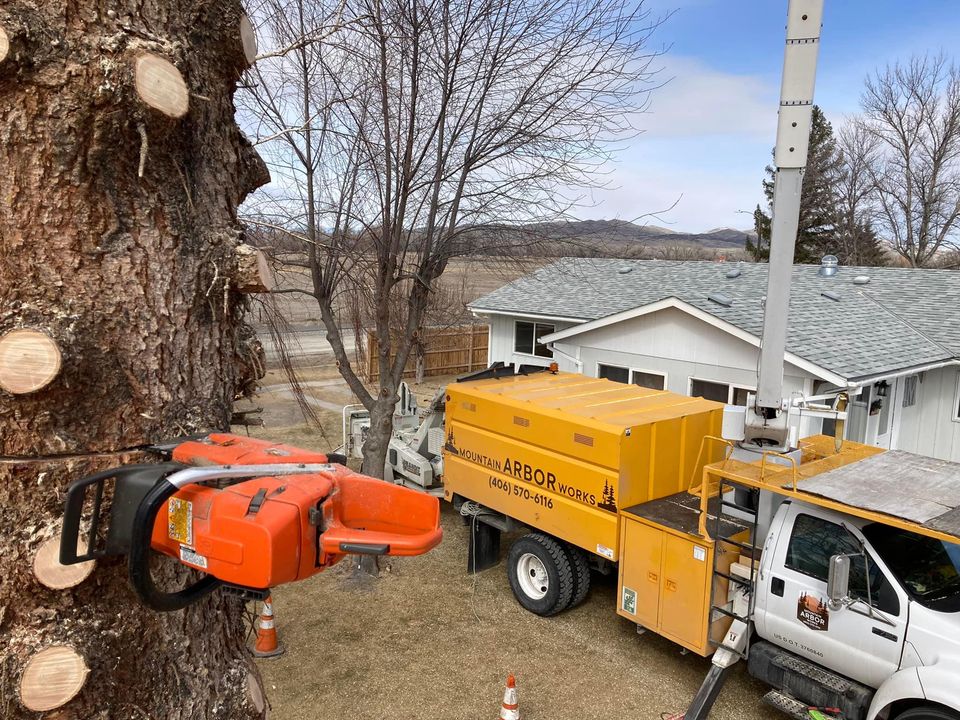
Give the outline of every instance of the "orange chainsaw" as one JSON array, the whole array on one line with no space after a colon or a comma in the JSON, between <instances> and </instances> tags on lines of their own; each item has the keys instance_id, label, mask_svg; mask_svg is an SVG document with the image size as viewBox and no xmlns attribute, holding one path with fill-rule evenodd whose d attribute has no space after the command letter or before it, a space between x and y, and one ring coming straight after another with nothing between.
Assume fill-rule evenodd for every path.
<instances>
[{"instance_id":1,"label":"orange chainsaw","mask_svg":"<svg viewBox=\"0 0 960 720\"><path fill-rule=\"evenodd\" d=\"M313 576L350 554L410 556L427 552L442 540L437 498L355 473L344 466L345 458L228 434L210 434L151 447L165 456L168 462L120 466L70 483L67 493L59 561L66 565L113 555L128 555L129 580L144 604L166 612L183 608L223 585L249 597L264 597L271 587ZM204 576L184 589L169 592L156 586L149 569L151 550L176 558L185 565L203 572ZM110 481L113 487L108 513L104 511ZM86 538L86 547L80 552L81 534Z\"/></svg>"}]
</instances>

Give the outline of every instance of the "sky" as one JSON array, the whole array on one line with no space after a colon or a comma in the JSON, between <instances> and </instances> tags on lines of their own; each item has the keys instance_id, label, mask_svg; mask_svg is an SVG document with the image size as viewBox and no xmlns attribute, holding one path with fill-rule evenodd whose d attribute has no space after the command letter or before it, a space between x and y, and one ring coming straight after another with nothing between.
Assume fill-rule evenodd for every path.
<instances>
[{"instance_id":1,"label":"sky","mask_svg":"<svg viewBox=\"0 0 960 720\"><path fill-rule=\"evenodd\" d=\"M652 45L665 51L656 63L664 85L651 93L649 111L636 121L642 133L618 151L604 190L594 190L577 215L591 219L619 218L689 232L703 232L719 227L752 228L751 210L764 201L760 184L775 141L780 79L783 58L787 0L643 0L654 16L666 17L651 39ZM960 34L960 0L826 0L815 99L835 127L857 111L864 79L877 68L915 54L943 52L960 57L953 49Z\"/></svg>"}]
</instances>

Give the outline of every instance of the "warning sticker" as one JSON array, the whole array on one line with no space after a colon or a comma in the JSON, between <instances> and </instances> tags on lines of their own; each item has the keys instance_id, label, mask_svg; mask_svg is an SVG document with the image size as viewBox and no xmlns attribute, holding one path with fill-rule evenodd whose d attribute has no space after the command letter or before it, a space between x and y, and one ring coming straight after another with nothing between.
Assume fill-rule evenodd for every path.
<instances>
[{"instance_id":1,"label":"warning sticker","mask_svg":"<svg viewBox=\"0 0 960 720\"><path fill-rule=\"evenodd\" d=\"M168 500L168 536L179 543L192 546L193 542L193 506L192 502L173 497Z\"/></svg>"},{"instance_id":2,"label":"warning sticker","mask_svg":"<svg viewBox=\"0 0 960 720\"><path fill-rule=\"evenodd\" d=\"M706 560L706 549L700 546L695 545L693 549L693 556L695 560L702 562Z\"/></svg>"},{"instance_id":3,"label":"warning sticker","mask_svg":"<svg viewBox=\"0 0 960 720\"><path fill-rule=\"evenodd\" d=\"M180 558L182 562L201 568L206 569L208 566L208 562L207 558L188 547L181 545L180 550Z\"/></svg>"},{"instance_id":4,"label":"warning sticker","mask_svg":"<svg viewBox=\"0 0 960 720\"><path fill-rule=\"evenodd\" d=\"M607 547L601 544L597 544L597 548L596 553L610 560L614 560L614 553L613 549Z\"/></svg>"},{"instance_id":5,"label":"warning sticker","mask_svg":"<svg viewBox=\"0 0 960 720\"><path fill-rule=\"evenodd\" d=\"M622 594L622 610L631 614L636 614L636 610L637 596L635 591L627 587L623 587Z\"/></svg>"}]
</instances>

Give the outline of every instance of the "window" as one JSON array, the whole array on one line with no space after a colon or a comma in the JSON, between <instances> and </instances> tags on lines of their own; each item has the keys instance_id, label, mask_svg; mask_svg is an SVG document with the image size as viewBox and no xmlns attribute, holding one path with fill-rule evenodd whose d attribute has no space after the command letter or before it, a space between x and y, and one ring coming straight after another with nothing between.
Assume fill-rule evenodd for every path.
<instances>
[{"instance_id":1,"label":"window","mask_svg":"<svg viewBox=\"0 0 960 720\"><path fill-rule=\"evenodd\" d=\"M955 395L954 402L954 412L953 421L960 421L960 372L958 372L958 376L957 391Z\"/></svg>"},{"instance_id":2,"label":"window","mask_svg":"<svg viewBox=\"0 0 960 720\"><path fill-rule=\"evenodd\" d=\"M728 404L746 406L748 393L755 392L752 388L690 378L690 395Z\"/></svg>"},{"instance_id":3,"label":"window","mask_svg":"<svg viewBox=\"0 0 960 720\"><path fill-rule=\"evenodd\" d=\"M867 602L868 596L872 599L873 606L882 611L894 615L899 615L899 599L885 575L871 558L869 562L869 578L858 541L842 526L820 518L804 514L797 514L787 551L786 567L825 583L828 578L830 557L839 554L851 554L849 593L851 597ZM870 593L867 588L868 579Z\"/></svg>"},{"instance_id":4,"label":"window","mask_svg":"<svg viewBox=\"0 0 960 720\"><path fill-rule=\"evenodd\" d=\"M655 390L665 390L666 380L666 376L658 373L649 372L637 370L631 370L631 380L632 384Z\"/></svg>"},{"instance_id":5,"label":"window","mask_svg":"<svg viewBox=\"0 0 960 720\"><path fill-rule=\"evenodd\" d=\"M638 370L620 366L598 363L597 368L597 376L626 384L633 384L638 386L656 390L665 390L666 376L659 373Z\"/></svg>"},{"instance_id":6,"label":"window","mask_svg":"<svg viewBox=\"0 0 960 720\"><path fill-rule=\"evenodd\" d=\"M608 379L625 384L629 382L629 368L598 363L598 377Z\"/></svg>"},{"instance_id":7,"label":"window","mask_svg":"<svg viewBox=\"0 0 960 720\"><path fill-rule=\"evenodd\" d=\"M549 358L553 357L552 351L544 345L537 342L541 337L554 333L555 325L536 322L516 321L515 326L515 341L514 348L515 352Z\"/></svg>"},{"instance_id":8,"label":"window","mask_svg":"<svg viewBox=\"0 0 960 720\"><path fill-rule=\"evenodd\" d=\"M905 408L914 406L916 404L919 376L914 375L904 378L904 391L902 405Z\"/></svg>"}]
</instances>

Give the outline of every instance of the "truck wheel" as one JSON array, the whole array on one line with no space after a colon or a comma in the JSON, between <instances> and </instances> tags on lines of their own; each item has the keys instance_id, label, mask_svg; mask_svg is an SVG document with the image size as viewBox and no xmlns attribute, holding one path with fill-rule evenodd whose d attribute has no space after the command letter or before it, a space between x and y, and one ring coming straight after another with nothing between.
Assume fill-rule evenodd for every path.
<instances>
[{"instance_id":1,"label":"truck wheel","mask_svg":"<svg viewBox=\"0 0 960 720\"><path fill-rule=\"evenodd\" d=\"M528 610L540 616L551 616L569 607L574 589L574 574L570 559L564 547L558 540L541 533L531 533L520 538L513 543L508 555L508 577L511 588L519 603Z\"/></svg>"},{"instance_id":2,"label":"truck wheel","mask_svg":"<svg viewBox=\"0 0 960 720\"><path fill-rule=\"evenodd\" d=\"M945 708L930 706L921 706L908 709L901 713L895 716L895 720L958 720L960 715Z\"/></svg>"},{"instance_id":3,"label":"truck wheel","mask_svg":"<svg viewBox=\"0 0 960 720\"><path fill-rule=\"evenodd\" d=\"M584 601L590 589L591 583L591 577L589 564L587 553L580 548L571 544L566 544L565 548L567 551L573 573L573 591L571 601L569 607L572 608L576 607Z\"/></svg>"}]
</instances>

